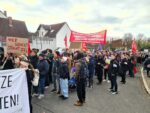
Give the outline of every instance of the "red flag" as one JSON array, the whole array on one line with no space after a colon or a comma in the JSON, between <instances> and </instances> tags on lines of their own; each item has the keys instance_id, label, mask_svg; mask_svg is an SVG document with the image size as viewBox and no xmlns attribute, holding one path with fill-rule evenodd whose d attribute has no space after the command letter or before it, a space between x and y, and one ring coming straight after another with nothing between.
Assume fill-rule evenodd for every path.
<instances>
[{"instance_id":1,"label":"red flag","mask_svg":"<svg viewBox=\"0 0 150 113\"><path fill-rule=\"evenodd\" d=\"M28 38L28 55L29 55L31 51L30 46L30 42Z\"/></svg>"},{"instance_id":2,"label":"red flag","mask_svg":"<svg viewBox=\"0 0 150 113\"><path fill-rule=\"evenodd\" d=\"M137 50L137 47L135 39L132 41L131 49L132 47L132 53L135 54Z\"/></svg>"},{"instance_id":3,"label":"red flag","mask_svg":"<svg viewBox=\"0 0 150 113\"><path fill-rule=\"evenodd\" d=\"M67 37L64 38L64 42L66 49L68 46L67 41Z\"/></svg>"},{"instance_id":4,"label":"red flag","mask_svg":"<svg viewBox=\"0 0 150 113\"><path fill-rule=\"evenodd\" d=\"M82 45L82 49L86 51L87 51L87 46L85 42L83 42Z\"/></svg>"}]
</instances>

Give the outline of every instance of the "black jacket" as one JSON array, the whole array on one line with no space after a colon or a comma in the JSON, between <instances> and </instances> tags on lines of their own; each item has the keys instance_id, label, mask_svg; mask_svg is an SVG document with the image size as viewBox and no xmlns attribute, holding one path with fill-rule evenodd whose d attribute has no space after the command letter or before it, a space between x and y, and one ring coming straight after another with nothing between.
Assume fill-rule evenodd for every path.
<instances>
[{"instance_id":1,"label":"black jacket","mask_svg":"<svg viewBox=\"0 0 150 113\"><path fill-rule=\"evenodd\" d=\"M122 59L121 64L121 70L123 71L127 71L129 67L128 66L128 60L126 59Z\"/></svg>"},{"instance_id":2,"label":"black jacket","mask_svg":"<svg viewBox=\"0 0 150 113\"><path fill-rule=\"evenodd\" d=\"M96 73L99 73L97 72L102 71L103 67L105 64L105 62L103 58L98 58L96 61Z\"/></svg>"},{"instance_id":3,"label":"black jacket","mask_svg":"<svg viewBox=\"0 0 150 113\"><path fill-rule=\"evenodd\" d=\"M52 72L52 73L56 73L59 74L60 64L60 60L58 59L54 60L53 59Z\"/></svg>"},{"instance_id":4,"label":"black jacket","mask_svg":"<svg viewBox=\"0 0 150 113\"><path fill-rule=\"evenodd\" d=\"M117 60L115 59L113 60L111 60L110 65L110 71L111 75L115 75L116 76L119 72L119 64Z\"/></svg>"},{"instance_id":5,"label":"black jacket","mask_svg":"<svg viewBox=\"0 0 150 113\"><path fill-rule=\"evenodd\" d=\"M150 65L150 58L149 58L144 62L144 66L146 70L147 69L147 65Z\"/></svg>"},{"instance_id":6,"label":"black jacket","mask_svg":"<svg viewBox=\"0 0 150 113\"><path fill-rule=\"evenodd\" d=\"M65 79L69 78L69 70L68 66L66 62L62 63L60 63L60 69L59 70L60 78Z\"/></svg>"},{"instance_id":7,"label":"black jacket","mask_svg":"<svg viewBox=\"0 0 150 113\"><path fill-rule=\"evenodd\" d=\"M6 58L6 62L4 66L3 70L12 69L14 68L14 64L12 58L8 58L7 60ZM4 63L4 62L3 61L3 63Z\"/></svg>"},{"instance_id":8,"label":"black jacket","mask_svg":"<svg viewBox=\"0 0 150 113\"><path fill-rule=\"evenodd\" d=\"M27 81L28 89L29 101L30 109L30 113L32 113L32 102L31 104L32 98L32 94L31 96L32 92L32 83L31 82L33 79L34 78L33 71L28 69L27 71L26 69L26 73Z\"/></svg>"},{"instance_id":9,"label":"black jacket","mask_svg":"<svg viewBox=\"0 0 150 113\"><path fill-rule=\"evenodd\" d=\"M37 69L38 60L38 56L29 56L30 63L31 63L35 70L36 69Z\"/></svg>"}]
</instances>

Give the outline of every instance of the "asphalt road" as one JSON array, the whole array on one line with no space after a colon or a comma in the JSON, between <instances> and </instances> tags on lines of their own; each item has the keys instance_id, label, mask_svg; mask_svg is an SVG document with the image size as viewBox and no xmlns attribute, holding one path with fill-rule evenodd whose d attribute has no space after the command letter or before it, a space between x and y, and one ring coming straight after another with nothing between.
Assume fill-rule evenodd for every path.
<instances>
[{"instance_id":1,"label":"asphalt road","mask_svg":"<svg viewBox=\"0 0 150 113\"><path fill-rule=\"evenodd\" d=\"M38 98L33 98L33 107L34 113L150 113L150 98L148 94L147 95L143 87L141 80L139 76L134 77L136 78L127 78L127 82L125 85L119 84L120 78L118 78L119 92L119 94L117 95L113 95L109 92L107 90L110 85L106 82L102 82L104 83L102 85L98 85L94 84L94 88L91 89L87 88L87 99L85 104L81 107L77 107L73 105L76 101L77 99L76 92L72 92L69 96L70 96L68 100L64 100L66 101L60 99L57 94L53 93L50 92L50 89L47 89L46 92L45 98L41 100L36 99ZM96 78L95 81L96 83Z\"/></svg>"}]
</instances>

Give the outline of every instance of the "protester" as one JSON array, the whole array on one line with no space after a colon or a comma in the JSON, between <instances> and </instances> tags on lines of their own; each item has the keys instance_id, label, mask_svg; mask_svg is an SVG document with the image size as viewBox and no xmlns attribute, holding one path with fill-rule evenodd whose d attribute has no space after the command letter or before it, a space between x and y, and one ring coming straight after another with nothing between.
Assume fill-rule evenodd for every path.
<instances>
[{"instance_id":1,"label":"protester","mask_svg":"<svg viewBox=\"0 0 150 113\"><path fill-rule=\"evenodd\" d=\"M52 77L52 73L53 59L54 58L53 51L50 49L48 49L47 52L48 52L47 59L49 63L49 75L48 73L49 79L49 83L47 83L47 85L51 84L53 82Z\"/></svg>"},{"instance_id":2,"label":"protester","mask_svg":"<svg viewBox=\"0 0 150 113\"><path fill-rule=\"evenodd\" d=\"M121 71L121 76L122 78L121 83L124 84L126 83L126 75L128 68L128 62L125 54L122 54L121 59L121 69L120 67Z\"/></svg>"},{"instance_id":3,"label":"protester","mask_svg":"<svg viewBox=\"0 0 150 113\"><path fill-rule=\"evenodd\" d=\"M63 57L61 60L60 69L59 71L60 75L60 87L61 93L60 97L65 100L66 98L67 100L69 96L68 91L68 82L69 74L69 70L67 62L67 57Z\"/></svg>"},{"instance_id":4,"label":"protester","mask_svg":"<svg viewBox=\"0 0 150 113\"><path fill-rule=\"evenodd\" d=\"M27 82L28 90L29 99L30 113L34 112L32 110L32 95L31 97L32 93L32 83L34 76L33 68L31 64L29 62L26 56L22 55L21 57L20 55L20 59L18 56L15 60L15 64L16 66L14 67L19 68L24 68L26 71Z\"/></svg>"},{"instance_id":5,"label":"protester","mask_svg":"<svg viewBox=\"0 0 150 113\"><path fill-rule=\"evenodd\" d=\"M147 59L144 63L144 66L147 72L147 76L150 77L150 73L149 75L150 69L150 57L148 58Z\"/></svg>"},{"instance_id":6,"label":"protester","mask_svg":"<svg viewBox=\"0 0 150 113\"><path fill-rule=\"evenodd\" d=\"M35 69L37 69L38 59L38 58L37 54L35 50L32 50L29 57L28 58L30 62L34 68Z\"/></svg>"},{"instance_id":7,"label":"protester","mask_svg":"<svg viewBox=\"0 0 150 113\"><path fill-rule=\"evenodd\" d=\"M3 70L12 69L14 68L14 57L12 53L8 53L7 55L3 60Z\"/></svg>"},{"instance_id":8,"label":"protester","mask_svg":"<svg viewBox=\"0 0 150 113\"><path fill-rule=\"evenodd\" d=\"M53 79L54 89L51 90L51 92L57 92L57 94L60 94L60 74L59 76L60 72L59 74L60 63L60 59L59 56L60 58L60 53L57 51L55 51L54 54L53 64L52 69L52 75Z\"/></svg>"},{"instance_id":9,"label":"protester","mask_svg":"<svg viewBox=\"0 0 150 113\"><path fill-rule=\"evenodd\" d=\"M88 87L93 87L93 79L95 66L95 60L91 52L89 55L89 61L88 65L89 75L88 80L89 78L89 83Z\"/></svg>"},{"instance_id":10,"label":"protester","mask_svg":"<svg viewBox=\"0 0 150 113\"><path fill-rule=\"evenodd\" d=\"M109 84L110 82L109 69L110 64L110 60L108 56L109 55L105 55L105 59L103 60L105 60L104 71L104 80L102 81L106 81L106 79ZM107 79L108 77L108 81Z\"/></svg>"},{"instance_id":11,"label":"protester","mask_svg":"<svg viewBox=\"0 0 150 113\"><path fill-rule=\"evenodd\" d=\"M32 50L28 58L34 69L37 69L37 65L39 60L38 59L37 53L36 50ZM38 96L38 86L33 86L33 95L31 96L35 97L33 96Z\"/></svg>"},{"instance_id":12,"label":"protester","mask_svg":"<svg viewBox=\"0 0 150 113\"><path fill-rule=\"evenodd\" d=\"M39 95L38 98L41 99L44 97L44 94L45 80L49 70L49 66L48 62L43 58L45 57L44 54L41 53L39 56L39 62L37 66L37 68L39 71L40 76L39 83L39 93L38 91Z\"/></svg>"},{"instance_id":13,"label":"protester","mask_svg":"<svg viewBox=\"0 0 150 113\"><path fill-rule=\"evenodd\" d=\"M104 59L103 58L101 53L99 53L96 60L96 73L98 80L98 84L97 82L98 85L102 83L103 77L103 67L105 63Z\"/></svg>"},{"instance_id":14,"label":"protester","mask_svg":"<svg viewBox=\"0 0 150 113\"><path fill-rule=\"evenodd\" d=\"M118 90L117 77L119 69L119 64L117 60L117 58L120 56L116 56L112 54L111 57L110 67L111 77L111 86L110 90L112 93L113 94L118 94Z\"/></svg>"},{"instance_id":15,"label":"protester","mask_svg":"<svg viewBox=\"0 0 150 113\"><path fill-rule=\"evenodd\" d=\"M76 71L77 85L77 95L79 100L73 105L78 106L82 106L83 104L84 102L85 104L86 94L86 84L85 86L86 82L86 77L84 69L85 67L85 61L83 60L84 56L83 53L79 52L78 51L76 58L77 62L75 66L76 66Z\"/></svg>"}]
</instances>

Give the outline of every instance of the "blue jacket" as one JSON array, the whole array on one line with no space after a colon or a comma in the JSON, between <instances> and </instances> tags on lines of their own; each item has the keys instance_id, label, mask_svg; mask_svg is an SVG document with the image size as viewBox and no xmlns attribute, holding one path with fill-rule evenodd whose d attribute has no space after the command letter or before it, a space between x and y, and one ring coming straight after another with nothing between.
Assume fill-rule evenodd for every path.
<instances>
[{"instance_id":1,"label":"blue jacket","mask_svg":"<svg viewBox=\"0 0 150 113\"><path fill-rule=\"evenodd\" d=\"M94 57L90 57L88 65L89 75L93 75L94 74L95 66L95 61Z\"/></svg>"},{"instance_id":2,"label":"blue jacket","mask_svg":"<svg viewBox=\"0 0 150 113\"><path fill-rule=\"evenodd\" d=\"M39 69L40 74L40 78L46 77L47 73L48 75L49 69L49 65L47 61L45 60L40 60L37 66L38 71Z\"/></svg>"}]
</instances>

